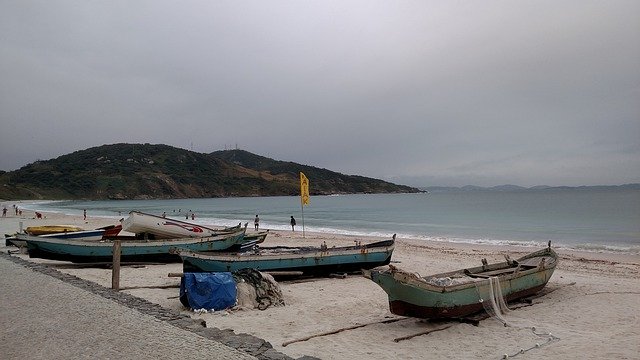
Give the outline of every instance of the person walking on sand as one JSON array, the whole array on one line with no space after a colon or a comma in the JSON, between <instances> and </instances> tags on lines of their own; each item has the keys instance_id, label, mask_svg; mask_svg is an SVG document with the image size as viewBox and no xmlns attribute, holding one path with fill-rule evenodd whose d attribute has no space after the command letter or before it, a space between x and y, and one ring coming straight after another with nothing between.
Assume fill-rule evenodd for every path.
<instances>
[{"instance_id":1,"label":"person walking on sand","mask_svg":"<svg viewBox=\"0 0 640 360\"><path fill-rule=\"evenodd\" d=\"M2 217L6 217L7 211L6 205L5 207L4 205L2 212Z\"/></svg>"},{"instance_id":2,"label":"person walking on sand","mask_svg":"<svg viewBox=\"0 0 640 360\"><path fill-rule=\"evenodd\" d=\"M86 208L83 212L84 221L85 220L87 219L87 213Z\"/></svg>"},{"instance_id":3,"label":"person walking on sand","mask_svg":"<svg viewBox=\"0 0 640 360\"><path fill-rule=\"evenodd\" d=\"M292 229L292 231L295 231L296 220L295 219L292 215L291 217L290 222Z\"/></svg>"},{"instance_id":4,"label":"person walking on sand","mask_svg":"<svg viewBox=\"0 0 640 360\"><path fill-rule=\"evenodd\" d=\"M254 221L255 232L256 231L258 231L259 227L259 219L258 215L256 215Z\"/></svg>"}]
</instances>

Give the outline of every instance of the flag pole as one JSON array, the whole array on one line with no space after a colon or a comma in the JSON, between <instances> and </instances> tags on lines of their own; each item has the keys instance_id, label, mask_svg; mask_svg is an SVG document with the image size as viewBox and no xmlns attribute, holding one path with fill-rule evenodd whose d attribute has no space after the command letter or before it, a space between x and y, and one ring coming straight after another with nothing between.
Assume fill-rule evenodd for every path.
<instances>
[{"instance_id":1,"label":"flag pole","mask_svg":"<svg viewBox=\"0 0 640 360\"><path fill-rule=\"evenodd\" d=\"M304 204L301 197L301 208L302 218L302 222L303 238L305 238L305 233L304 216Z\"/></svg>"}]
</instances>

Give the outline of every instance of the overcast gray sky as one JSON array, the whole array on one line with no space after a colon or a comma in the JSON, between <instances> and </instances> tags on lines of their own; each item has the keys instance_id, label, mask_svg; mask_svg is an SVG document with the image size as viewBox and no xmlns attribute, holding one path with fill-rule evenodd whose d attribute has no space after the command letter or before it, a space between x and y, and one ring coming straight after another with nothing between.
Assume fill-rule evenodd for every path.
<instances>
[{"instance_id":1,"label":"overcast gray sky","mask_svg":"<svg viewBox=\"0 0 640 360\"><path fill-rule=\"evenodd\" d=\"M205 153L238 147L268 157L412 185L586 185L640 182L640 1L344 1L52 1L0 0L0 170L14 170L34 161L54 158L74 151L111 143L161 143Z\"/></svg>"}]
</instances>

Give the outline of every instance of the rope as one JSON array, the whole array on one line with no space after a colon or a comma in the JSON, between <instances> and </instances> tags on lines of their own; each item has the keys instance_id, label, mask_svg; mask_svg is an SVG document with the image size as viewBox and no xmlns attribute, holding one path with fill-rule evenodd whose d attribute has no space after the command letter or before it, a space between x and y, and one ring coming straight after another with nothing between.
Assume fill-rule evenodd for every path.
<instances>
[{"instance_id":1,"label":"rope","mask_svg":"<svg viewBox=\"0 0 640 360\"><path fill-rule=\"evenodd\" d=\"M530 329L534 335L545 339L545 341L541 343L539 342L532 346L527 348L521 348L518 352L511 354L505 354L500 358L505 359L511 358L524 353L550 344L560 340L560 338L551 334L552 333L538 332L535 326L528 326L518 325L513 321L508 321L503 315L511 311L507 306L502 293L500 282L498 277L491 277L488 279L489 286L488 293L489 301L485 301L480 294L480 284L476 284L476 289L480 298L480 301L487 312L490 316L499 321L506 327L509 327L521 329Z\"/></svg>"}]
</instances>

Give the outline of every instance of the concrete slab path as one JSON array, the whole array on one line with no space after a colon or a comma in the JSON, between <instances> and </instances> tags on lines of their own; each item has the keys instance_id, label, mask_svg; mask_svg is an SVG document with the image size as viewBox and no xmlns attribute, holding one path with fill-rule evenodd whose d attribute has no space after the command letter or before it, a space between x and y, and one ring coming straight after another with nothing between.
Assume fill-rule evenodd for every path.
<instances>
[{"instance_id":1,"label":"concrete slab path","mask_svg":"<svg viewBox=\"0 0 640 360\"><path fill-rule=\"evenodd\" d=\"M5 359L155 359L257 359L251 355L207 338L121 304L116 301L80 288L69 283L21 265L2 255L0 259L0 341L2 345L0 358Z\"/></svg>"}]
</instances>

